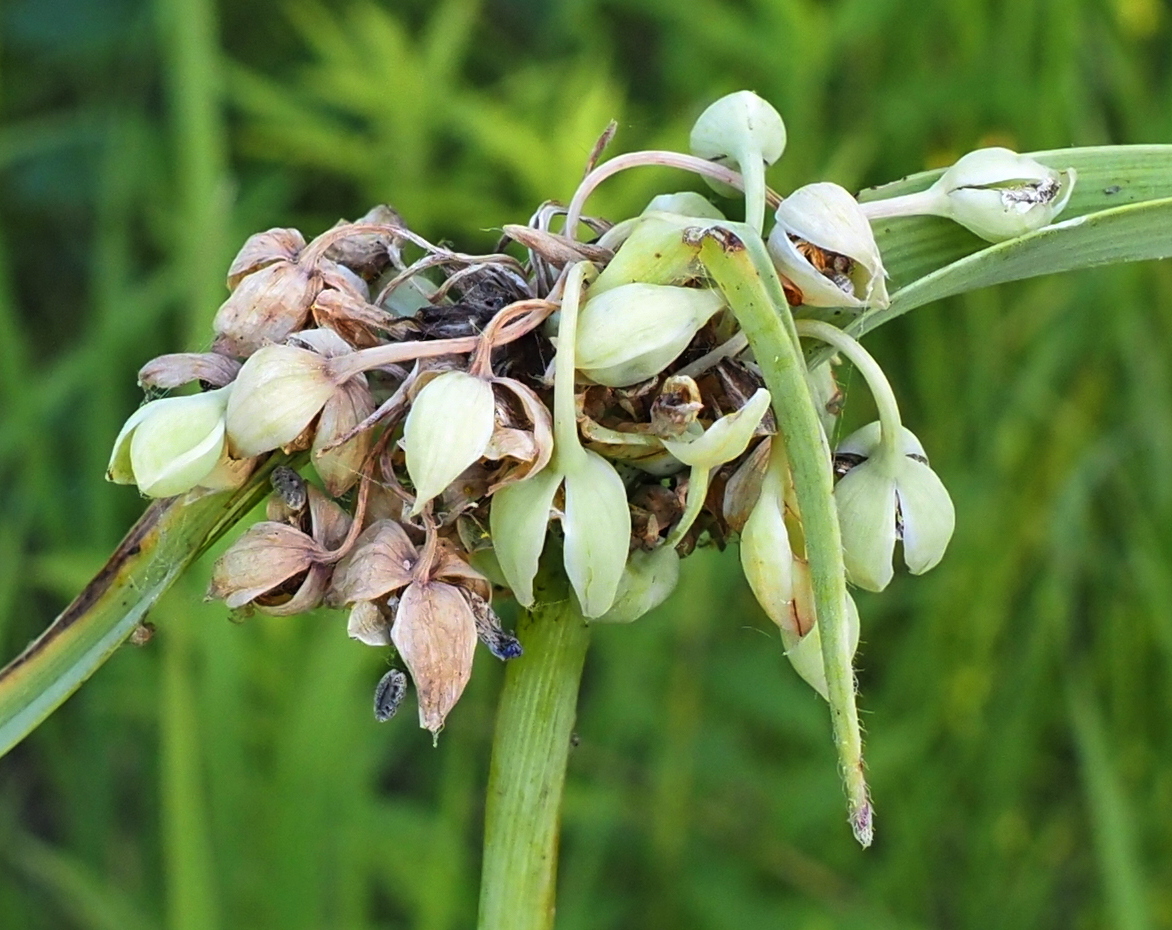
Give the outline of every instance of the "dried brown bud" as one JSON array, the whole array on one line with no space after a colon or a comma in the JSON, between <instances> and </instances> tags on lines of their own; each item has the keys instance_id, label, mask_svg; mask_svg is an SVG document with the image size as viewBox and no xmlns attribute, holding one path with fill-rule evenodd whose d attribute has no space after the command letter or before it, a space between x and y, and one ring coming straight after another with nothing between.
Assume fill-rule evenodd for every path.
<instances>
[{"instance_id":1,"label":"dried brown bud","mask_svg":"<svg viewBox=\"0 0 1172 930\"><path fill-rule=\"evenodd\" d=\"M218 352L235 356L249 356L266 344L280 343L304 324L310 306L322 286L321 276L291 262L279 260L245 276L216 313L213 324L216 335L215 346Z\"/></svg>"},{"instance_id":2,"label":"dried brown bud","mask_svg":"<svg viewBox=\"0 0 1172 930\"><path fill-rule=\"evenodd\" d=\"M666 379L658 395L651 405L651 434L665 438L676 438L682 435L695 420L703 407L700 390L695 381L690 377L676 375Z\"/></svg>"},{"instance_id":3,"label":"dried brown bud","mask_svg":"<svg viewBox=\"0 0 1172 930\"><path fill-rule=\"evenodd\" d=\"M138 384L145 388L169 390L197 380L217 388L222 387L233 381L241 366L240 361L215 353L178 353L160 356L150 361L138 371Z\"/></svg>"},{"instance_id":4,"label":"dried brown bud","mask_svg":"<svg viewBox=\"0 0 1172 930\"><path fill-rule=\"evenodd\" d=\"M390 253L395 248L396 238L391 232L363 232L349 235L332 244L326 252L326 257L347 267L367 279L372 279L382 272L390 263ZM353 225L378 225L405 226L402 217L390 206L383 204L373 208L356 221ZM334 228L351 225L348 221L340 220Z\"/></svg>"},{"instance_id":5,"label":"dried brown bud","mask_svg":"<svg viewBox=\"0 0 1172 930\"><path fill-rule=\"evenodd\" d=\"M351 517L331 500L309 485L309 534L288 522L265 521L252 526L216 561L208 597L224 599L230 608L237 609L249 603L270 615L289 616L314 608L320 604L330 577L330 567L323 563L330 551L341 543L350 527ZM280 500L271 515L279 515L286 502Z\"/></svg>"},{"instance_id":6,"label":"dried brown bud","mask_svg":"<svg viewBox=\"0 0 1172 930\"><path fill-rule=\"evenodd\" d=\"M350 553L338 562L334 574L328 600L332 606L340 606L361 601L371 601L399 590L411 582L418 555L416 548L401 525L391 520L379 520L362 532Z\"/></svg>"},{"instance_id":7,"label":"dried brown bud","mask_svg":"<svg viewBox=\"0 0 1172 930\"><path fill-rule=\"evenodd\" d=\"M305 575L323 553L310 537L288 524L265 521L252 526L215 563L208 597L224 599L229 608L237 609L279 588L292 579ZM293 596L286 592L279 592L286 602Z\"/></svg>"}]
</instances>

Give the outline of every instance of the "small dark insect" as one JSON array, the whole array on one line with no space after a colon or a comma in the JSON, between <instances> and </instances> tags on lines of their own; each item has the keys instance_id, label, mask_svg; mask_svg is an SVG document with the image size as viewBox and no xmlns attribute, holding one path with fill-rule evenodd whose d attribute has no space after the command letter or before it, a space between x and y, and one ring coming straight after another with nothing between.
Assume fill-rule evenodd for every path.
<instances>
[{"instance_id":1,"label":"small dark insect","mask_svg":"<svg viewBox=\"0 0 1172 930\"><path fill-rule=\"evenodd\" d=\"M277 466L271 475L270 482L274 490L282 499L289 510L298 514L306 508L308 500L308 494L305 481L296 471L286 466Z\"/></svg>"},{"instance_id":2,"label":"small dark insect","mask_svg":"<svg viewBox=\"0 0 1172 930\"><path fill-rule=\"evenodd\" d=\"M581 741L578 733L575 731L570 734L570 747L575 748L579 746Z\"/></svg>"},{"instance_id":3,"label":"small dark insect","mask_svg":"<svg viewBox=\"0 0 1172 930\"><path fill-rule=\"evenodd\" d=\"M1111 196L1120 192L1122 189L1121 185L1111 185L1103 190L1103 194L1107 196Z\"/></svg>"},{"instance_id":4,"label":"small dark insect","mask_svg":"<svg viewBox=\"0 0 1172 930\"><path fill-rule=\"evenodd\" d=\"M374 693L374 714L376 721L381 723L389 720L395 715L407 689L407 679L405 673L397 669L391 669L379 680Z\"/></svg>"}]
</instances>

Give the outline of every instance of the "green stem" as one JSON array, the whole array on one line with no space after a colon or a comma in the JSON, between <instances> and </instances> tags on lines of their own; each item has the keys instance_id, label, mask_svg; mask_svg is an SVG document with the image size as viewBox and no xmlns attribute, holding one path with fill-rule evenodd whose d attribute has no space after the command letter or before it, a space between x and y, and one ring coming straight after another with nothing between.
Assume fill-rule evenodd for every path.
<instances>
[{"instance_id":1,"label":"green stem","mask_svg":"<svg viewBox=\"0 0 1172 930\"><path fill-rule=\"evenodd\" d=\"M707 271L725 295L749 341L770 393L779 428L784 438L806 541L806 548L822 650L835 743L847 797L850 821L854 834L863 847L871 844L873 813L864 774L861 733L855 698L855 683L847 634L847 596L840 530L834 505L830 453L809 389L795 329L781 287L760 237L742 223L706 231L695 244Z\"/></svg>"},{"instance_id":2,"label":"green stem","mask_svg":"<svg viewBox=\"0 0 1172 930\"><path fill-rule=\"evenodd\" d=\"M560 811L580 680L591 631L576 608L573 597L559 602L539 605L521 616L517 631L525 653L508 664L498 712L486 803L485 843L478 930L548 930L553 926Z\"/></svg>"},{"instance_id":3,"label":"green stem","mask_svg":"<svg viewBox=\"0 0 1172 930\"><path fill-rule=\"evenodd\" d=\"M872 394L878 411L882 445L889 455L897 456L902 424L897 401L889 381L876 360L848 333L826 322L813 320L799 320L794 323L799 336L811 337L827 343L845 355L864 378Z\"/></svg>"}]
</instances>

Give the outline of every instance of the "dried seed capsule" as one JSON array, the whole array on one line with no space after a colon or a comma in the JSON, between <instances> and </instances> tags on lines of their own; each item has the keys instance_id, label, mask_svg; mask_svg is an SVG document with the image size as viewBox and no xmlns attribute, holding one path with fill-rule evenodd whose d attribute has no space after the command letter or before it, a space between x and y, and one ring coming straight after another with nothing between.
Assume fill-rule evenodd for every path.
<instances>
[{"instance_id":1,"label":"dried seed capsule","mask_svg":"<svg viewBox=\"0 0 1172 930\"><path fill-rule=\"evenodd\" d=\"M391 669L379 680L374 693L374 714L376 721L382 723L391 719L396 713L406 693L407 687L407 679L405 674L397 669Z\"/></svg>"}]
</instances>

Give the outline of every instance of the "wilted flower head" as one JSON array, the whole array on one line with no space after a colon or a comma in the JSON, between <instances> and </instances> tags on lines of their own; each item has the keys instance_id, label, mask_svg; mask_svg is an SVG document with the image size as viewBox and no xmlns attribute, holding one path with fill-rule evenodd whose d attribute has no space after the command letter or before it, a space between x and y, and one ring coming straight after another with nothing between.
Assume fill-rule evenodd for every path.
<instances>
[{"instance_id":1,"label":"wilted flower head","mask_svg":"<svg viewBox=\"0 0 1172 930\"><path fill-rule=\"evenodd\" d=\"M797 293L790 298L808 306L841 307L887 307L889 302L885 280L886 274L869 222L855 198L838 184L820 182L797 189L785 199L776 211L776 223L768 239L769 252L778 271Z\"/></svg>"},{"instance_id":2,"label":"wilted flower head","mask_svg":"<svg viewBox=\"0 0 1172 930\"><path fill-rule=\"evenodd\" d=\"M922 446L911 432L902 426L896 443L884 443L879 422L870 423L848 437L836 448L836 461L847 469L833 492L838 509L847 575L853 583L868 590L883 591L893 576L892 558L896 541L902 539L905 564L913 574L920 574L935 566L942 558L955 526L955 510L945 487L928 463Z\"/></svg>"}]
</instances>

